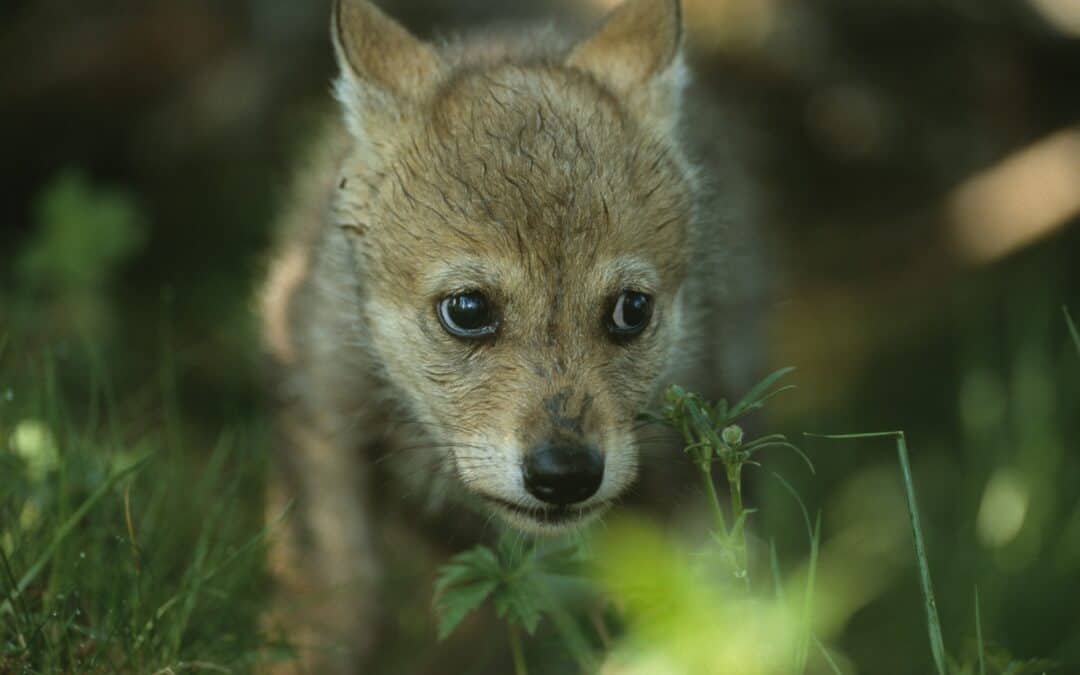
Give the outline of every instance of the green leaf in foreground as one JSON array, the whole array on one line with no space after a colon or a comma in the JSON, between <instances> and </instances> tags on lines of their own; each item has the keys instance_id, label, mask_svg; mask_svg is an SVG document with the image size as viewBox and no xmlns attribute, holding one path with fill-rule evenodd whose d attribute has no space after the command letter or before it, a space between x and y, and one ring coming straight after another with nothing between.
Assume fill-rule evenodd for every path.
<instances>
[{"instance_id":1,"label":"green leaf in foreground","mask_svg":"<svg viewBox=\"0 0 1080 675\"><path fill-rule=\"evenodd\" d=\"M438 632L440 640L446 639L469 613L490 599L497 616L531 634L536 630L542 615L555 609L546 580L551 577L562 576L576 564L579 552L576 546L555 547L524 544L519 538L508 534L502 537L495 549L481 545L457 555L441 568L435 584L435 606L439 621Z\"/></svg>"},{"instance_id":2,"label":"green leaf in foreground","mask_svg":"<svg viewBox=\"0 0 1080 675\"><path fill-rule=\"evenodd\" d=\"M439 641L446 639L469 613L480 606L500 584L501 566L494 552L487 547L479 546L457 555L441 568L440 575L435 584L436 596L436 610L439 617L438 632Z\"/></svg>"},{"instance_id":3,"label":"green leaf in foreground","mask_svg":"<svg viewBox=\"0 0 1080 675\"><path fill-rule=\"evenodd\" d=\"M450 591L441 595L438 605L439 620L438 629L438 640L443 640L450 636L461 621L472 611L480 606L498 586L499 582L495 580L482 580L471 583L454 586Z\"/></svg>"}]
</instances>

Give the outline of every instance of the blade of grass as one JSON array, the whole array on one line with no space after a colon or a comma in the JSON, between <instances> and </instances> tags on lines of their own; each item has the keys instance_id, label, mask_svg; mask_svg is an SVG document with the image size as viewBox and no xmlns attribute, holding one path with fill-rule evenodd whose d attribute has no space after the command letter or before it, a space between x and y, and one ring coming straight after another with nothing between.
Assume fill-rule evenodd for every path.
<instances>
[{"instance_id":1,"label":"blade of grass","mask_svg":"<svg viewBox=\"0 0 1080 675\"><path fill-rule=\"evenodd\" d=\"M809 512L795 488L779 474L770 470L769 472L792 496L799 507L804 519L804 523L806 527L808 536L812 546L813 542L813 529L811 521L809 517Z\"/></svg>"},{"instance_id":2,"label":"blade of grass","mask_svg":"<svg viewBox=\"0 0 1080 675\"><path fill-rule=\"evenodd\" d=\"M802 615L803 631L797 653L796 666L796 672L800 674L805 673L809 652L809 645L811 637L811 617L813 602L813 591L816 579L816 573L819 554L821 515L819 510L817 516L811 540L811 548L806 586L803 601Z\"/></svg>"},{"instance_id":3,"label":"blade of grass","mask_svg":"<svg viewBox=\"0 0 1080 675\"><path fill-rule=\"evenodd\" d=\"M804 433L806 437L835 440L850 440L863 439L886 438L895 438L904 433L901 431L885 431L883 432L855 433L845 434L826 434Z\"/></svg>"},{"instance_id":4,"label":"blade of grass","mask_svg":"<svg viewBox=\"0 0 1080 675\"><path fill-rule=\"evenodd\" d=\"M245 555L255 547L260 545L278 526L289 514L294 506L291 500L276 518L267 524L243 544L227 555L214 566L197 578L194 585L196 590L210 581L235 561ZM139 649L148 638L156 626L169 611L192 592L191 583L187 585L160 605L143 627L134 644L135 650Z\"/></svg>"},{"instance_id":5,"label":"blade of grass","mask_svg":"<svg viewBox=\"0 0 1080 675\"><path fill-rule=\"evenodd\" d=\"M843 675L843 673L822 642L815 636L813 640L821 653L827 664L835 675Z\"/></svg>"},{"instance_id":6,"label":"blade of grass","mask_svg":"<svg viewBox=\"0 0 1080 675\"><path fill-rule=\"evenodd\" d=\"M809 641L811 636L810 619L813 597L812 593L815 581L820 538L820 512L818 512L816 524L812 525L809 516L809 512L795 488L778 473L769 471L794 498L802 513L807 531L810 546L809 567L806 590L804 594L802 615L803 627L804 632L796 648L795 659L795 672L804 674L809 650ZM778 565L774 559L774 577L779 575ZM772 552L775 556L775 546Z\"/></svg>"},{"instance_id":7,"label":"blade of grass","mask_svg":"<svg viewBox=\"0 0 1080 675\"><path fill-rule=\"evenodd\" d=\"M1080 353L1080 331L1071 316L1067 307L1063 307L1063 313L1073 341L1078 353Z\"/></svg>"},{"instance_id":8,"label":"blade of grass","mask_svg":"<svg viewBox=\"0 0 1080 675\"><path fill-rule=\"evenodd\" d=\"M975 615L976 637L978 654L979 670L979 675L986 675L985 666L985 651L982 632L980 604L978 588L979 587L975 586L974 594L975 602Z\"/></svg>"},{"instance_id":9,"label":"blade of grass","mask_svg":"<svg viewBox=\"0 0 1080 675\"><path fill-rule=\"evenodd\" d=\"M803 451L793 444L785 440L771 440L759 439L742 446L742 450L747 452L760 450L769 447L783 447L793 451L807 466L813 475L817 473L811 460Z\"/></svg>"},{"instance_id":10,"label":"blade of grass","mask_svg":"<svg viewBox=\"0 0 1080 675\"><path fill-rule=\"evenodd\" d=\"M840 440L882 438L889 437L894 439L897 445L897 452L903 478L915 550L919 571L921 589L924 601L931 651L938 675L946 675L946 657L943 636L935 597L933 591L929 566L909 459L905 435L902 431L847 434L805 434L812 437Z\"/></svg>"},{"instance_id":11,"label":"blade of grass","mask_svg":"<svg viewBox=\"0 0 1080 675\"><path fill-rule=\"evenodd\" d=\"M774 590L778 604L783 605L786 603L778 557L774 539L770 538L770 563L774 584Z\"/></svg>"},{"instance_id":12,"label":"blade of grass","mask_svg":"<svg viewBox=\"0 0 1080 675\"><path fill-rule=\"evenodd\" d=\"M898 455L903 474L916 554L918 561L921 584L926 612L931 648L939 675L946 675L946 658L942 631L931 579L927 554L922 530L905 437L902 431L896 438Z\"/></svg>"},{"instance_id":13,"label":"blade of grass","mask_svg":"<svg viewBox=\"0 0 1080 675\"><path fill-rule=\"evenodd\" d=\"M4 586L8 587L5 597L5 603L10 603L13 609L12 618L13 629L18 643L22 649L26 649L27 644L24 634L24 628L19 624L31 625L30 613L26 608L22 598L15 593L17 582L13 570L1 544L0 546L0 571L3 575Z\"/></svg>"},{"instance_id":14,"label":"blade of grass","mask_svg":"<svg viewBox=\"0 0 1080 675\"><path fill-rule=\"evenodd\" d=\"M30 586L45 567L59 546L93 507L122 479L138 470L150 459L150 455L144 455L130 466L112 475L93 492L58 529L47 547L38 558L22 576L14 590L13 596L18 596ZM0 613L8 612L11 608L10 601L6 600L0 607Z\"/></svg>"}]
</instances>

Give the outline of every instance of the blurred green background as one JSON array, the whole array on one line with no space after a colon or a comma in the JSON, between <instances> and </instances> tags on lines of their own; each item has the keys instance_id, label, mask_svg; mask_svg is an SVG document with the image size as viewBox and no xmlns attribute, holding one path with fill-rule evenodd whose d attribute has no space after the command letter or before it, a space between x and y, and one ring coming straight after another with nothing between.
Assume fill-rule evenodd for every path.
<instances>
[{"instance_id":1,"label":"blurred green background","mask_svg":"<svg viewBox=\"0 0 1080 675\"><path fill-rule=\"evenodd\" d=\"M772 406L762 427L786 431L814 458L818 473L811 477L796 461L778 457L769 465L788 477L811 509L823 509L821 578L826 588L844 588L841 627L833 641L847 671L880 674L931 672L904 499L891 445L801 439L801 432L907 431L946 636L959 659L973 640L972 588L980 588L984 632L990 642L1016 657L1048 657L1080 673L1080 355L1071 346L1061 306L1080 314L1080 3L1075 0L684 0L691 51L699 79L737 103L752 118L757 175L765 186L783 254L776 264L780 295L765 302L768 360L773 367L795 365L798 388ZM109 437L110 453L150 437L194 477L212 456L224 433L244 437L244 462L228 455L226 474L245 477L233 492L238 515L232 530L237 545L259 529L266 384L253 319L254 293L268 254L273 218L287 190L296 161L325 115L333 113L328 86L334 70L327 33L328 2L97 1L8 0L0 6L0 511L10 555L25 504L53 502L11 478L33 468L26 446L41 447L40 433L57 435L60 417L83 437ZM610 1L389 0L382 5L420 35L433 36L489 20L600 15ZM756 537L776 540L781 559L795 563L807 555L802 520L788 493L767 478L749 475ZM235 617L253 635L257 606ZM103 517L101 525L127 537L123 523ZM0 655L0 673L22 672ZM52 432L24 423L51 419Z\"/></svg>"}]
</instances>

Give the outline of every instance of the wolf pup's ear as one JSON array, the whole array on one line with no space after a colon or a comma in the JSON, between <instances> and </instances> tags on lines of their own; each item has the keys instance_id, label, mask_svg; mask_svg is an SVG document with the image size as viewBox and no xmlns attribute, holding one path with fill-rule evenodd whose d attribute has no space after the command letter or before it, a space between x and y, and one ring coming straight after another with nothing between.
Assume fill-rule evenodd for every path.
<instances>
[{"instance_id":1,"label":"wolf pup's ear","mask_svg":"<svg viewBox=\"0 0 1080 675\"><path fill-rule=\"evenodd\" d=\"M572 49L566 61L566 65L588 72L620 97L630 109L642 116L645 122L665 127L676 122L681 94L688 78L682 55L683 33L680 0L625 0L622 4L613 10L597 32Z\"/></svg>"},{"instance_id":2,"label":"wolf pup's ear","mask_svg":"<svg viewBox=\"0 0 1080 675\"><path fill-rule=\"evenodd\" d=\"M411 102L419 99L435 85L442 67L440 57L433 47L417 38L367 0L334 0L331 30L336 57L341 73L336 86L337 97L345 107L347 125L356 139L365 139L373 130L369 127L383 119L399 117Z\"/></svg>"}]
</instances>

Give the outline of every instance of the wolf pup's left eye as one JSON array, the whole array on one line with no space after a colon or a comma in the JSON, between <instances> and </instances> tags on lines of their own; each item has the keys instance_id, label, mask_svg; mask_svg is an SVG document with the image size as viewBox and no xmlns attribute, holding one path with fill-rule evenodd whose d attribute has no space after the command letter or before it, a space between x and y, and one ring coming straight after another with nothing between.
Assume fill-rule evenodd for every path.
<instances>
[{"instance_id":1,"label":"wolf pup's left eye","mask_svg":"<svg viewBox=\"0 0 1080 675\"><path fill-rule=\"evenodd\" d=\"M438 303L437 311L441 324L449 334L462 338L475 338L493 335L497 326L491 304L483 294L477 291L472 291L445 297Z\"/></svg>"},{"instance_id":2,"label":"wolf pup's left eye","mask_svg":"<svg viewBox=\"0 0 1080 675\"><path fill-rule=\"evenodd\" d=\"M648 295L639 291L626 290L621 293L615 303L608 321L609 330L616 338L625 340L633 337L641 333L649 323L652 313L652 298Z\"/></svg>"}]
</instances>

